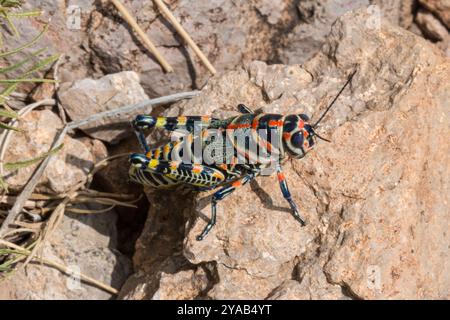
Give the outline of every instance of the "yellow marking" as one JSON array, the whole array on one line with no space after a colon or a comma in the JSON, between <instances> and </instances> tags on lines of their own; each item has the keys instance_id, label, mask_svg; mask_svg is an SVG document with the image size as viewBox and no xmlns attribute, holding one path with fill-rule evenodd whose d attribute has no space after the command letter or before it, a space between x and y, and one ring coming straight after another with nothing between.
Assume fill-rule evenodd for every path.
<instances>
[{"instance_id":1,"label":"yellow marking","mask_svg":"<svg viewBox=\"0 0 450 320\"><path fill-rule=\"evenodd\" d=\"M170 168L172 171L176 171L177 170L179 166L179 162L173 161L171 161L170 164Z\"/></svg>"},{"instance_id":2,"label":"yellow marking","mask_svg":"<svg viewBox=\"0 0 450 320\"><path fill-rule=\"evenodd\" d=\"M185 125L187 121L187 117L183 116L179 116L177 119L179 125Z\"/></svg>"},{"instance_id":3,"label":"yellow marking","mask_svg":"<svg viewBox=\"0 0 450 320\"><path fill-rule=\"evenodd\" d=\"M149 168L154 169L158 166L159 162L159 160L153 159L151 160L150 160L149 164Z\"/></svg>"},{"instance_id":4,"label":"yellow marking","mask_svg":"<svg viewBox=\"0 0 450 320\"><path fill-rule=\"evenodd\" d=\"M159 127L163 127L166 123L166 118L162 117L158 117L156 123L156 125L154 126Z\"/></svg>"},{"instance_id":5,"label":"yellow marking","mask_svg":"<svg viewBox=\"0 0 450 320\"><path fill-rule=\"evenodd\" d=\"M215 172L214 172L212 176L220 180L224 180L225 178L223 174L217 171Z\"/></svg>"}]
</instances>

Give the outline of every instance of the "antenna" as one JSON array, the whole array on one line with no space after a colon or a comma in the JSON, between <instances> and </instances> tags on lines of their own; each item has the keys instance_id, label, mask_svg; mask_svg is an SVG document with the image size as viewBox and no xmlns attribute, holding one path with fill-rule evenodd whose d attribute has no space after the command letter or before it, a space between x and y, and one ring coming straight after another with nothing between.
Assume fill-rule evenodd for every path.
<instances>
[{"instance_id":1,"label":"antenna","mask_svg":"<svg viewBox=\"0 0 450 320\"><path fill-rule=\"evenodd\" d=\"M330 104L325 111L318 120L318 121L311 127L316 128L318 124L322 121L325 116L329 111L336 101L341 94L347 86L351 81L357 70L356 70L351 73L343 87L340 89L339 93L338 93Z\"/></svg>"}]
</instances>

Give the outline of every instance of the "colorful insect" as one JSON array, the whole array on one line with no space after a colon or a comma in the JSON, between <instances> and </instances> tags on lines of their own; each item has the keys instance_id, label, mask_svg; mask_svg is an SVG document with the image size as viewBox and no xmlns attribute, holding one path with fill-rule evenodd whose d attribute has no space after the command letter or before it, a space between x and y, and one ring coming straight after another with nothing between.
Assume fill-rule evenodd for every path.
<instances>
[{"instance_id":1,"label":"colorful insect","mask_svg":"<svg viewBox=\"0 0 450 320\"><path fill-rule=\"evenodd\" d=\"M129 158L130 164L129 176L132 181L157 188L173 188L179 185L185 185L199 191L218 189L212 196L211 205L211 219L197 239L202 241L216 223L216 208L218 202L228 196L239 187L244 185L260 174L263 169L273 165L276 171L281 191L291 208L293 217L303 226L305 224L291 195L280 162L286 158L302 158L315 146L316 138L328 141L317 134L314 130L352 79L356 71L349 76L347 81L319 119L311 126L308 116L301 114L284 115L276 114L256 114L244 105L240 104L238 108L241 114L224 120L204 116L155 117L148 115L138 115L132 123L138 138L145 152L131 154ZM171 132L185 130L185 135L158 148L150 149L143 131L152 128L163 128ZM205 160L196 152L195 148L200 148L200 154L208 149L212 156ZM238 144L239 137L244 137ZM262 158L259 153L265 154Z\"/></svg>"}]
</instances>

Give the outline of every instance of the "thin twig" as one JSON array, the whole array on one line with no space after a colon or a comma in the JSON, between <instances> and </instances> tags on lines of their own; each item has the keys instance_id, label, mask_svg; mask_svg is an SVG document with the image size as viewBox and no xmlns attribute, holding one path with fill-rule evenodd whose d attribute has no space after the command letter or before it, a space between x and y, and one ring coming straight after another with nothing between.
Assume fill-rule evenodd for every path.
<instances>
[{"instance_id":1,"label":"thin twig","mask_svg":"<svg viewBox=\"0 0 450 320\"><path fill-rule=\"evenodd\" d=\"M29 198L36 186L44 172L53 154L51 154L46 158L45 158L34 172L30 179L18 197L16 202L9 212L8 215L3 223L0 228L0 236L1 238L8 229L10 224L12 224L23 208L25 203ZM60 145L63 141L67 132L67 125L59 134L49 150L51 150Z\"/></svg>"},{"instance_id":2,"label":"thin twig","mask_svg":"<svg viewBox=\"0 0 450 320\"><path fill-rule=\"evenodd\" d=\"M135 104L126 106L120 108L99 113L93 115L81 120L75 121L68 123L69 128L72 129L78 128L91 123L107 118L116 118L136 111L144 109L149 106L153 106L172 103L180 100L193 98L198 95L201 91L189 91L165 96L157 98L147 100L140 103Z\"/></svg>"},{"instance_id":3,"label":"thin twig","mask_svg":"<svg viewBox=\"0 0 450 320\"><path fill-rule=\"evenodd\" d=\"M191 98L199 94L200 91L190 91L157 98L148 100L137 104L127 106L117 109L96 114L81 120L69 122L60 132L49 150L51 150L58 146L63 142L66 135L69 130L78 128L81 126L92 123L105 118L111 117L115 117L139 110L152 105L157 105L170 103L184 99ZM10 224L12 224L23 209L24 205L31 195L44 172L50 160L54 154L50 154L47 158L45 158L34 172L30 179L18 197L16 202L9 212L8 215L0 227L0 238L8 229Z\"/></svg>"},{"instance_id":4,"label":"thin twig","mask_svg":"<svg viewBox=\"0 0 450 320\"><path fill-rule=\"evenodd\" d=\"M151 52L161 65L166 72L173 72L173 68L171 66L159 52L156 47L143 30L139 26L136 21L122 3L118 0L111 0L112 4L113 3L123 16L124 20L130 25L139 36L145 47Z\"/></svg>"},{"instance_id":5,"label":"thin twig","mask_svg":"<svg viewBox=\"0 0 450 320\"><path fill-rule=\"evenodd\" d=\"M116 295L118 294L118 290L112 287L81 273L79 275L81 281L93 285L110 293ZM71 272L69 268L62 264L40 257L34 257L33 259L41 262L49 266L57 269L63 273L69 276L73 276L73 272ZM1 240L0 238L0 245L3 245L7 247L12 248L18 251L18 254L22 254L25 256L30 256L31 251L7 241Z\"/></svg>"},{"instance_id":6,"label":"thin twig","mask_svg":"<svg viewBox=\"0 0 450 320\"><path fill-rule=\"evenodd\" d=\"M202 62L214 76L217 72L213 66L197 45L192 39L189 35L184 29L162 0L154 0L157 5L166 17L172 24L176 30L180 35L194 51L197 56L199 57Z\"/></svg>"}]
</instances>

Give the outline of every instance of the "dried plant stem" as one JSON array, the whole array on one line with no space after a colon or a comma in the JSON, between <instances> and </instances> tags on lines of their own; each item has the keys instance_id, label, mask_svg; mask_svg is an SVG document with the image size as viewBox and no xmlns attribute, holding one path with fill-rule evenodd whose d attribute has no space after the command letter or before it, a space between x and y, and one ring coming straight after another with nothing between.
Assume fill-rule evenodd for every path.
<instances>
[{"instance_id":1,"label":"dried plant stem","mask_svg":"<svg viewBox=\"0 0 450 320\"><path fill-rule=\"evenodd\" d=\"M111 110L95 114L84 119L68 123L69 128L72 129L78 128L88 124L90 124L103 119L110 118L116 118L136 111L141 110L149 106L153 106L171 103L181 100L185 99L189 99L194 97L198 95L201 91L189 91L170 95L152 99L147 100L140 103L126 106L113 110Z\"/></svg>"},{"instance_id":2,"label":"dried plant stem","mask_svg":"<svg viewBox=\"0 0 450 320\"><path fill-rule=\"evenodd\" d=\"M79 274L81 280L86 283L93 285L110 293L116 295L118 294L118 290L110 286L100 282L90 277L83 274ZM34 260L44 263L44 264L57 269L63 273L70 276L73 274L69 268L62 264L40 257L34 257ZM25 256L31 256L31 251L19 246L7 241L0 239L0 245L2 245L16 250Z\"/></svg>"},{"instance_id":3,"label":"dried plant stem","mask_svg":"<svg viewBox=\"0 0 450 320\"><path fill-rule=\"evenodd\" d=\"M66 135L69 130L78 128L84 125L93 123L93 122L110 117L115 117L137 111L151 105L157 105L170 103L184 99L191 98L199 94L199 91L190 91L157 98L148 100L137 104L126 106L113 110L104 112L90 116L85 119L68 123L60 132L49 150L52 150L58 146L63 142ZM30 179L18 197L14 205L0 227L0 237L2 237L9 228L10 224L12 224L23 209L26 202L32 194L37 184L45 170L51 158L55 154L51 154L45 158L34 172Z\"/></svg>"},{"instance_id":4,"label":"dried plant stem","mask_svg":"<svg viewBox=\"0 0 450 320\"><path fill-rule=\"evenodd\" d=\"M172 24L173 26L180 35L193 50L202 62L214 76L217 72L216 70L210 62L190 36L184 29L162 0L153 0L157 5L161 11Z\"/></svg>"},{"instance_id":5,"label":"dried plant stem","mask_svg":"<svg viewBox=\"0 0 450 320\"><path fill-rule=\"evenodd\" d=\"M139 36L144 46L151 52L161 65L166 72L173 72L173 68L171 66L159 52L156 47L143 30L142 30L133 17L125 7L119 0L110 0L120 12L125 20Z\"/></svg>"}]
</instances>

